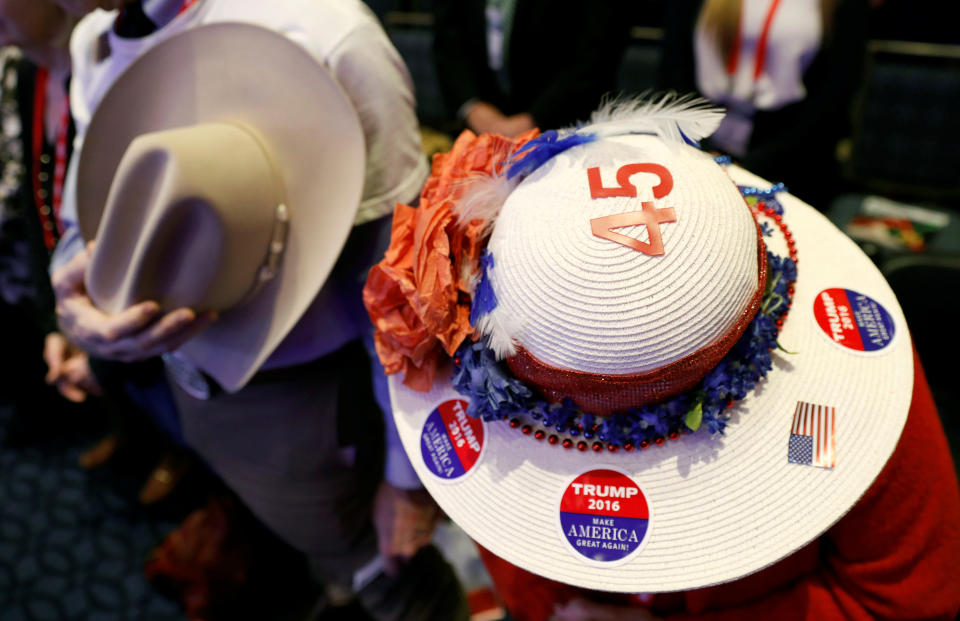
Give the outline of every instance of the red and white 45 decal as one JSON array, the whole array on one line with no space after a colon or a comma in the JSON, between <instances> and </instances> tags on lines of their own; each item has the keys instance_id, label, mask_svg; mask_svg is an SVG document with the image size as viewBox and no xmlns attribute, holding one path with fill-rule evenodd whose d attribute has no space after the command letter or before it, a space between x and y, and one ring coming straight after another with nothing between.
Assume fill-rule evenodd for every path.
<instances>
[{"instance_id":1,"label":"red and white 45 decal","mask_svg":"<svg viewBox=\"0 0 960 621\"><path fill-rule=\"evenodd\" d=\"M650 256L660 256L665 254L660 227L661 223L676 222L676 215L673 208L655 208L652 202L644 201L641 205L642 210L594 218L590 222L593 235L627 247ZM659 183L653 187L654 198L662 198L669 194L673 187L673 179L668 169L661 165L650 163L632 163L619 167L616 176L617 186L607 187L603 185L599 167L588 168L587 175L592 199L615 197L637 197L639 191L630 181L631 176L638 173L650 173L659 177ZM645 242L614 231L613 229L639 225L646 225L650 242Z\"/></svg>"}]
</instances>

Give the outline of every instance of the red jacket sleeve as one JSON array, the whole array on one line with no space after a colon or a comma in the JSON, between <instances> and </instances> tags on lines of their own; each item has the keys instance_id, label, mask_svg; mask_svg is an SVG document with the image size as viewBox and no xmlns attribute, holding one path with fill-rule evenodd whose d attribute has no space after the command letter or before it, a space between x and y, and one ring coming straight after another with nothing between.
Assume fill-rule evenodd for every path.
<instances>
[{"instance_id":1,"label":"red jacket sleeve","mask_svg":"<svg viewBox=\"0 0 960 621\"><path fill-rule=\"evenodd\" d=\"M914 387L910 413L896 450L873 485L848 514L816 542L818 560L813 571L762 598L717 610L717 604L739 590L747 590L771 570L732 583L684 594L687 613L669 618L721 621L750 618L803 619L954 619L960 607L960 493L950 453L923 370L914 354Z\"/></svg>"}]
</instances>

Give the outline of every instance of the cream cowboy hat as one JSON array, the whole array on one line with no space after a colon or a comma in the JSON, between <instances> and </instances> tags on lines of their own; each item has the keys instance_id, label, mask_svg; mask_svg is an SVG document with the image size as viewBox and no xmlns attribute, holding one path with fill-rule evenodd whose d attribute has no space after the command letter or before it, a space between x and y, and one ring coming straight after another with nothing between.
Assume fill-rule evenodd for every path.
<instances>
[{"instance_id":1,"label":"cream cowboy hat","mask_svg":"<svg viewBox=\"0 0 960 621\"><path fill-rule=\"evenodd\" d=\"M363 186L364 140L356 112L334 78L300 46L277 33L251 25L229 23L204 26L180 33L152 47L118 78L95 111L80 155L78 177L78 217L84 239L98 241L85 282L93 302L107 312L117 312L136 302L154 299L167 311L183 306L220 312L218 320L176 353L212 377L227 391L239 391L295 325L330 274L352 226Z\"/></svg>"},{"instance_id":2,"label":"cream cowboy hat","mask_svg":"<svg viewBox=\"0 0 960 621\"><path fill-rule=\"evenodd\" d=\"M402 442L420 478L444 511L483 547L519 567L554 580L591 589L636 593L686 590L730 581L764 568L809 543L842 517L871 485L897 444L909 407L913 380L911 342L897 299L869 258L817 211L764 180L683 144L711 133L719 119L700 106L640 106L627 102L601 114L589 125L501 149L505 157L488 165L489 180L471 169L463 175L476 187L450 199L463 227L486 223L492 230L472 288L471 324L477 339L453 344L454 371L440 370L428 392L413 390L399 373L389 378L392 407ZM394 317L403 316L406 328L429 314L376 302L372 294L382 275L403 271L390 253L368 282L369 304L384 362L397 361ZM469 163L474 141L463 136L450 158ZM418 356L407 357L407 373L424 365ZM395 244L402 244L405 226L395 226ZM430 250L413 246L414 258ZM419 209L443 202L434 197Z\"/></svg>"}]
</instances>

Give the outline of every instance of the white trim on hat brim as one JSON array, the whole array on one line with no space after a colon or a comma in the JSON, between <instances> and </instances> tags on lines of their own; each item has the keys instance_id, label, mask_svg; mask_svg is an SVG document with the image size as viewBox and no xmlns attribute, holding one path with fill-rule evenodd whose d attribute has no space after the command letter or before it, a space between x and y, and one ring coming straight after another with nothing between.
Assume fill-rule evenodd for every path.
<instances>
[{"instance_id":1,"label":"white trim on hat brim","mask_svg":"<svg viewBox=\"0 0 960 621\"><path fill-rule=\"evenodd\" d=\"M89 126L78 165L78 219L84 239L94 239L116 168L132 138L145 133L215 121L238 121L256 130L275 158L276 167L286 186L286 203L291 215L281 271L251 302L221 314L217 321L178 351L231 392L242 387L283 340L312 302L333 268L353 224L362 193L364 174L364 138L356 112L334 77L302 47L282 35L262 27L238 23L222 23L191 28L155 45L129 66L102 99Z\"/></svg>"},{"instance_id":2,"label":"white trim on hat brim","mask_svg":"<svg viewBox=\"0 0 960 621\"><path fill-rule=\"evenodd\" d=\"M779 340L793 355L775 352L773 370L748 397L735 406L725 435L711 437L704 432L642 451L594 454L567 450L531 439L504 423L487 424L485 455L462 482L439 484L421 458L420 434L425 418L440 402L461 397L447 381L438 382L430 393L419 393L402 386L402 376L389 377L391 400L400 437L420 478L444 511L478 543L513 564L553 580L591 589L624 592L659 592L687 590L731 581L769 566L815 539L844 515L872 484L895 448L907 416L913 385L912 346L900 306L880 273L858 247L815 210L792 196L780 194L785 220L797 242L799 274L792 308ZM645 493L653 515L642 551L625 563L605 566L579 558L557 532L557 497L570 481L587 468L613 466L628 473ZM870 356L847 350L829 340L812 318L814 299L824 288L844 287L867 295L883 305L893 318L896 336L885 349ZM787 462L787 445L797 401L836 407L836 464L832 471ZM730 175L740 184L770 187L768 182L733 166Z\"/></svg>"}]
</instances>

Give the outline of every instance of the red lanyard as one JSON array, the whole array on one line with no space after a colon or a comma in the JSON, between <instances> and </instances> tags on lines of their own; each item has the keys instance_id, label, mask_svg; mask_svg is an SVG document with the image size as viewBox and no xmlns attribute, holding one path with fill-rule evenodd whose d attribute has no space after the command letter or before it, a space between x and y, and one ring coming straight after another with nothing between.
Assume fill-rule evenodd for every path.
<instances>
[{"instance_id":1,"label":"red lanyard","mask_svg":"<svg viewBox=\"0 0 960 621\"><path fill-rule=\"evenodd\" d=\"M69 123L69 108L67 104L59 121L55 143L55 159L52 196L47 196L40 176L43 168L43 154L45 142L45 120L47 89L49 77L46 69L38 68L36 72L34 96L32 146L33 165L32 170L32 186L35 204L38 211L45 245L51 252L56 244L57 234L62 232L62 224L59 219L59 215L67 163L67 138Z\"/></svg>"},{"instance_id":2,"label":"red lanyard","mask_svg":"<svg viewBox=\"0 0 960 621\"><path fill-rule=\"evenodd\" d=\"M190 9L193 5L197 3L198 0L184 0L183 4L178 12L178 16L179 15L185 12Z\"/></svg>"},{"instance_id":3,"label":"red lanyard","mask_svg":"<svg viewBox=\"0 0 960 621\"><path fill-rule=\"evenodd\" d=\"M753 81L756 82L762 74L765 67L766 54L768 45L769 35L774 16L781 0L773 0L764 21L759 39L757 43ZM737 71L739 63L740 49L742 45L742 32L743 14L745 10L744 4L747 0L743 0L736 36L728 61L726 71L732 77Z\"/></svg>"}]
</instances>

